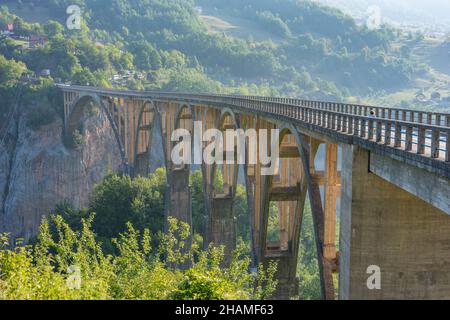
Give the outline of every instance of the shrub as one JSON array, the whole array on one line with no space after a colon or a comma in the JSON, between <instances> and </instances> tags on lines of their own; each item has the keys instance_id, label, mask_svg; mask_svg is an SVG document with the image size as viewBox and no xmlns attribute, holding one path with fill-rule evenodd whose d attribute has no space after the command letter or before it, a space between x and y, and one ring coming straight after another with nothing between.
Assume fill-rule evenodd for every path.
<instances>
[{"instance_id":1,"label":"shrub","mask_svg":"<svg viewBox=\"0 0 450 320\"><path fill-rule=\"evenodd\" d=\"M80 230L74 231L61 216L53 216L41 225L40 234L35 245L10 248L7 235L0 235L0 299L41 299L45 300L60 299L221 299L263 299L269 297L277 283L272 279L277 267L273 264L265 271L261 266L257 275L249 272L249 258L242 257L239 248L234 254L230 267L221 267L223 248L210 247L204 252L195 247L183 251L183 242L189 235L189 226L170 217L168 233L155 236L161 238L155 250L152 246L152 235L147 228L141 233L128 222L127 229L111 242L117 247L117 255L105 255L92 229L93 215L83 219ZM174 268L172 262L181 262L185 259L191 259L192 267L185 271ZM72 270L78 270L74 275Z\"/></svg>"}]
</instances>

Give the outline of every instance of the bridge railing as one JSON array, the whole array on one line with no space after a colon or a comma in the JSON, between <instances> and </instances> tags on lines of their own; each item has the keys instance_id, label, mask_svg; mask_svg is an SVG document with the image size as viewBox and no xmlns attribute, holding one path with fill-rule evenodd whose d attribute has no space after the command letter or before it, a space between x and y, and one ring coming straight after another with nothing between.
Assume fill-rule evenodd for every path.
<instances>
[{"instance_id":1,"label":"bridge railing","mask_svg":"<svg viewBox=\"0 0 450 320\"><path fill-rule=\"evenodd\" d=\"M85 87L70 87L66 89L94 92L98 94L121 95L130 95L144 98L186 100L202 103L209 103L224 104L250 110L276 115L314 125L342 134L350 135L355 137L433 159L443 161L450 162L450 114L429 112L413 110L396 109L327 102L301 100L297 99L250 96L222 95L208 95L175 93L153 92L123 91L108 89L100 89Z\"/></svg>"},{"instance_id":2,"label":"bridge railing","mask_svg":"<svg viewBox=\"0 0 450 320\"><path fill-rule=\"evenodd\" d=\"M434 117L435 121L442 124L442 118L447 125L436 125L419 122L407 121L413 118L413 114L420 115L426 114L429 123L430 113L413 111L380 108L382 117L375 115L365 114L370 107L350 105L342 105L331 103L323 103L322 106L316 104L296 105L289 104L289 98L286 102L273 102L262 99L253 99L253 97L239 97L233 96L227 97L219 96L214 99L214 102L225 103L248 109L279 115L315 125L341 133L351 135L398 149L435 159L450 161L450 116L446 114L439 114L443 117ZM383 117L385 112L387 116Z\"/></svg>"},{"instance_id":3,"label":"bridge railing","mask_svg":"<svg viewBox=\"0 0 450 320\"><path fill-rule=\"evenodd\" d=\"M450 122L450 114L446 113L430 112L419 110L410 110L406 109L382 107L362 105L328 102L309 100L304 100L292 98L267 97L255 96L251 96L247 98L254 100L260 100L268 102L280 103L315 108L323 110L333 111L358 115L363 116L369 116L372 111L377 118L421 123L430 125L449 126Z\"/></svg>"}]
</instances>

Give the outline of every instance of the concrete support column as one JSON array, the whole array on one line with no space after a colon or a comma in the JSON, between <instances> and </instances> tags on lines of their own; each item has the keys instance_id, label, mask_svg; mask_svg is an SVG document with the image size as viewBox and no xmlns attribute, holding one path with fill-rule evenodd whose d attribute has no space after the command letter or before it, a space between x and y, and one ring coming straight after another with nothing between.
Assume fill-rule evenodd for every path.
<instances>
[{"instance_id":1,"label":"concrete support column","mask_svg":"<svg viewBox=\"0 0 450 320\"><path fill-rule=\"evenodd\" d=\"M357 146L344 145L343 150L340 246L340 299L450 299L450 216L408 192L369 172L369 152ZM368 278L375 273L367 273L369 266L379 266L381 288L370 290L367 285Z\"/></svg>"},{"instance_id":2,"label":"concrete support column","mask_svg":"<svg viewBox=\"0 0 450 320\"><path fill-rule=\"evenodd\" d=\"M299 279L296 274L297 268L297 256L287 255L280 254L279 256L274 255L270 255L264 259L268 266L269 261L277 261L277 271L275 277L278 282L276 290L271 298L277 300L288 300L293 297L298 296L299 292Z\"/></svg>"},{"instance_id":3,"label":"concrete support column","mask_svg":"<svg viewBox=\"0 0 450 320\"><path fill-rule=\"evenodd\" d=\"M188 240L186 248L189 249L192 243L192 214L191 197L189 185L189 174L190 174L188 166L185 166L181 168L175 168L169 169L169 174L168 197L168 202L166 206L166 216L171 216L180 221L187 223L191 229L191 235Z\"/></svg>"},{"instance_id":4,"label":"concrete support column","mask_svg":"<svg viewBox=\"0 0 450 320\"><path fill-rule=\"evenodd\" d=\"M208 238L208 244L213 243L217 246L225 245L224 258L224 264L227 265L230 263L232 253L236 246L236 225L233 213L233 197L230 195L216 195L212 200L212 208L209 223L209 229L207 234Z\"/></svg>"}]
</instances>

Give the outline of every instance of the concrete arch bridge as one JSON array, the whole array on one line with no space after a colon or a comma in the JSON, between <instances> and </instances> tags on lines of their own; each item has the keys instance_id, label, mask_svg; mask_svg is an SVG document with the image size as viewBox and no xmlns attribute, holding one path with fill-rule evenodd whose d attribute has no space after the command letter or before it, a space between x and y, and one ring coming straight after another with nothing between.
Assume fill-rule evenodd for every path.
<instances>
[{"instance_id":1,"label":"concrete arch bridge","mask_svg":"<svg viewBox=\"0 0 450 320\"><path fill-rule=\"evenodd\" d=\"M173 146L171 136L174 129L181 128L194 135L194 126L201 122L201 130L216 129L223 131L230 129L280 129L279 168L277 175L261 175L266 166L259 161L249 164L250 142L244 144L247 154L245 164L239 166L229 160L220 165L201 164L208 222L206 229L207 241L226 246L226 259L234 248L236 240L233 207L239 167L243 169L247 195L254 262L278 261L276 298L288 298L298 293L297 266L301 225L305 202L309 198L313 219L323 299L334 299L337 295L333 279L339 277L339 299L391 299L450 298L450 114L295 99L248 96L187 94L179 93L123 91L102 88L58 85L64 95L65 126L66 134L71 134L78 128L85 106L91 102L99 105L110 121L121 153L124 169L135 175L148 174L152 139L157 135L163 138L160 150L164 155L168 181L167 213L191 224L191 205L189 185L190 164L175 165L170 157ZM277 241L268 241L267 230L270 206L278 207L279 234ZM368 285L371 266L379 266L381 287ZM213 188L216 170L221 170L224 180L220 191ZM317 150L324 150L324 161L318 166ZM270 146L270 134L265 137L258 136L258 140ZM206 143L201 143L196 153L206 148ZM340 228L336 228L337 214L340 218ZM336 245L335 236L339 234L339 250Z\"/></svg>"}]
</instances>

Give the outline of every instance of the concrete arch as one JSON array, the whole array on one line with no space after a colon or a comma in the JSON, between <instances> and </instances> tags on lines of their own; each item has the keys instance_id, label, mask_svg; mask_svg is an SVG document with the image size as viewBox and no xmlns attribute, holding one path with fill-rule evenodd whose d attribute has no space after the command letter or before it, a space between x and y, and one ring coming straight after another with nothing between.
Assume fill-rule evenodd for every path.
<instances>
[{"instance_id":1,"label":"concrete arch","mask_svg":"<svg viewBox=\"0 0 450 320\"><path fill-rule=\"evenodd\" d=\"M192 124L192 128L182 128L187 130L190 131L191 136L191 140L193 143L194 123L196 120L196 115L191 104L187 103L180 103L179 107L175 115L174 129L180 129L181 124L179 123L184 119L181 119L182 116L185 110L188 110L192 118L191 120ZM195 144L191 143L191 155L193 155L194 149L194 145ZM190 164L186 164L188 165L184 165L189 169L190 168ZM172 141L171 144L171 148L169 149L172 149Z\"/></svg>"},{"instance_id":2,"label":"concrete arch","mask_svg":"<svg viewBox=\"0 0 450 320\"><path fill-rule=\"evenodd\" d=\"M223 128L226 118L229 117L232 119L232 122L236 130L240 129L240 124L235 114L230 108L227 107L222 109L219 117L217 120L216 124L216 128L219 130L224 131ZM233 164L235 165L230 165L234 167L234 175L232 183L230 187L231 187L231 195L233 199L235 196L238 177L239 171L239 164ZM215 175L217 168L217 164L213 164L211 172L211 179L213 186L214 184Z\"/></svg>"},{"instance_id":3,"label":"concrete arch","mask_svg":"<svg viewBox=\"0 0 450 320\"><path fill-rule=\"evenodd\" d=\"M95 94L81 94L72 104L70 108L70 113L65 124L65 135L72 135L77 128L78 124L82 117L84 109L88 102L92 102L99 106L104 113L107 117L115 136L121 155L122 162L126 167L126 159L123 141L121 140L119 131L112 115L99 96Z\"/></svg>"},{"instance_id":4,"label":"concrete arch","mask_svg":"<svg viewBox=\"0 0 450 320\"><path fill-rule=\"evenodd\" d=\"M260 227L258 255L261 261L265 264L269 261L277 261L278 265L277 276L279 283L276 296L284 298L298 294L298 287L297 268L302 217L306 198L306 183L302 155L302 139L295 127L291 123L275 122L275 128L279 130L280 170L278 175L265 177L262 183L263 191L261 196L262 210L260 217ZM268 239L270 209L274 204L278 210L279 232L277 239ZM294 138L289 141L284 139L289 135Z\"/></svg>"},{"instance_id":5,"label":"concrete arch","mask_svg":"<svg viewBox=\"0 0 450 320\"><path fill-rule=\"evenodd\" d=\"M185 109L188 109L192 115L192 121L196 121L196 115L191 104L184 103L180 103L179 109L178 110L175 116L175 128L178 128L179 126L180 119L182 114Z\"/></svg>"},{"instance_id":6,"label":"concrete arch","mask_svg":"<svg viewBox=\"0 0 450 320\"><path fill-rule=\"evenodd\" d=\"M304 182L304 186L308 194L311 209L317 254L317 259L319 270L321 289L321 294L323 299L334 299L334 288L332 274L332 266L330 262L325 259L323 252L324 236L325 228L324 213L322 203L322 199L319 185L314 181L311 172L311 161L314 161L320 143L309 143L302 138L295 126L289 123L283 126L282 130L288 130L293 133L296 140L303 168ZM300 232L301 226L300 224L298 232Z\"/></svg>"},{"instance_id":7,"label":"concrete arch","mask_svg":"<svg viewBox=\"0 0 450 320\"><path fill-rule=\"evenodd\" d=\"M295 140L295 144L297 148L300 162L301 160L302 166L299 170L301 175L303 176L305 175L304 170L302 152L303 154L302 144L302 140L300 136L294 126L288 123L279 123L276 128L279 129L279 149L281 153L284 138L288 135L292 135ZM261 221L261 225L266 227L263 229L267 229L267 222L268 214L270 199L270 194L272 191L272 187L274 184L273 180L274 176L267 176L267 186L263 197L264 205L264 214L260 216L265 220ZM264 234L262 243L263 245L260 252L261 256L265 256L266 250L264 243L266 242L266 234ZM292 239L296 239L299 237L300 227L302 226L296 226L293 234ZM292 247L287 250L292 253L293 253ZM299 212L296 211L295 215L298 216ZM292 246L295 247L296 243L293 243ZM283 160L280 157L279 161ZM280 171L280 178L282 174Z\"/></svg>"},{"instance_id":8,"label":"concrete arch","mask_svg":"<svg viewBox=\"0 0 450 320\"><path fill-rule=\"evenodd\" d=\"M137 173L143 174L147 174L147 172L139 172L140 170L143 171L145 166L148 169L150 157L152 139L153 137L153 129L156 122L159 121L159 112L157 107L153 100L146 100L142 101L142 105L139 110L137 126L136 126L134 134L136 138L134 142L134 153L133 158L134 160L133 167ZM145 159L140 159L139 156L141 154L139 148L141 140L141 132L147 130L148 128L148 141L144 155ZM144 112L153 112L153 116L150 121L150 123L145 123L144 125L149 127L142 129L144 118ZM166 162L164 158L164 165ZM140 163L144 160L143 164ZM165 152L164 157L165 159Z\"/></svg>"},{"instance_id":9,"label":"concrete arch","mask_svg":"<svg viewBox=\"0 0 450 320\"><path fill-rule=\"evenodd\" d=\"M280 131L280 145L283 139L286 134L292 134L294 137L296 141L296 143L299 149L299 154L301 155L303 151L302 147L302 143L303 143L302 139L294 125L293 125L289 123L284 123L279 127Z\"/></svg>"},{"instance_id":10,"label":"concrete arch","mask_svg":"<svg viewBox=\"0 0 450 320\"><path fill-rule=\"evenodd\" d=\"M230 108L226 107L226 108L221 109L221 113L216 127L219 129L222 127L225 120L227 116L229 116L231 117L236 128L236 129L240 129L240 125L239 120L238 122L235 114Z\"/></svg>"}]
</instances>

